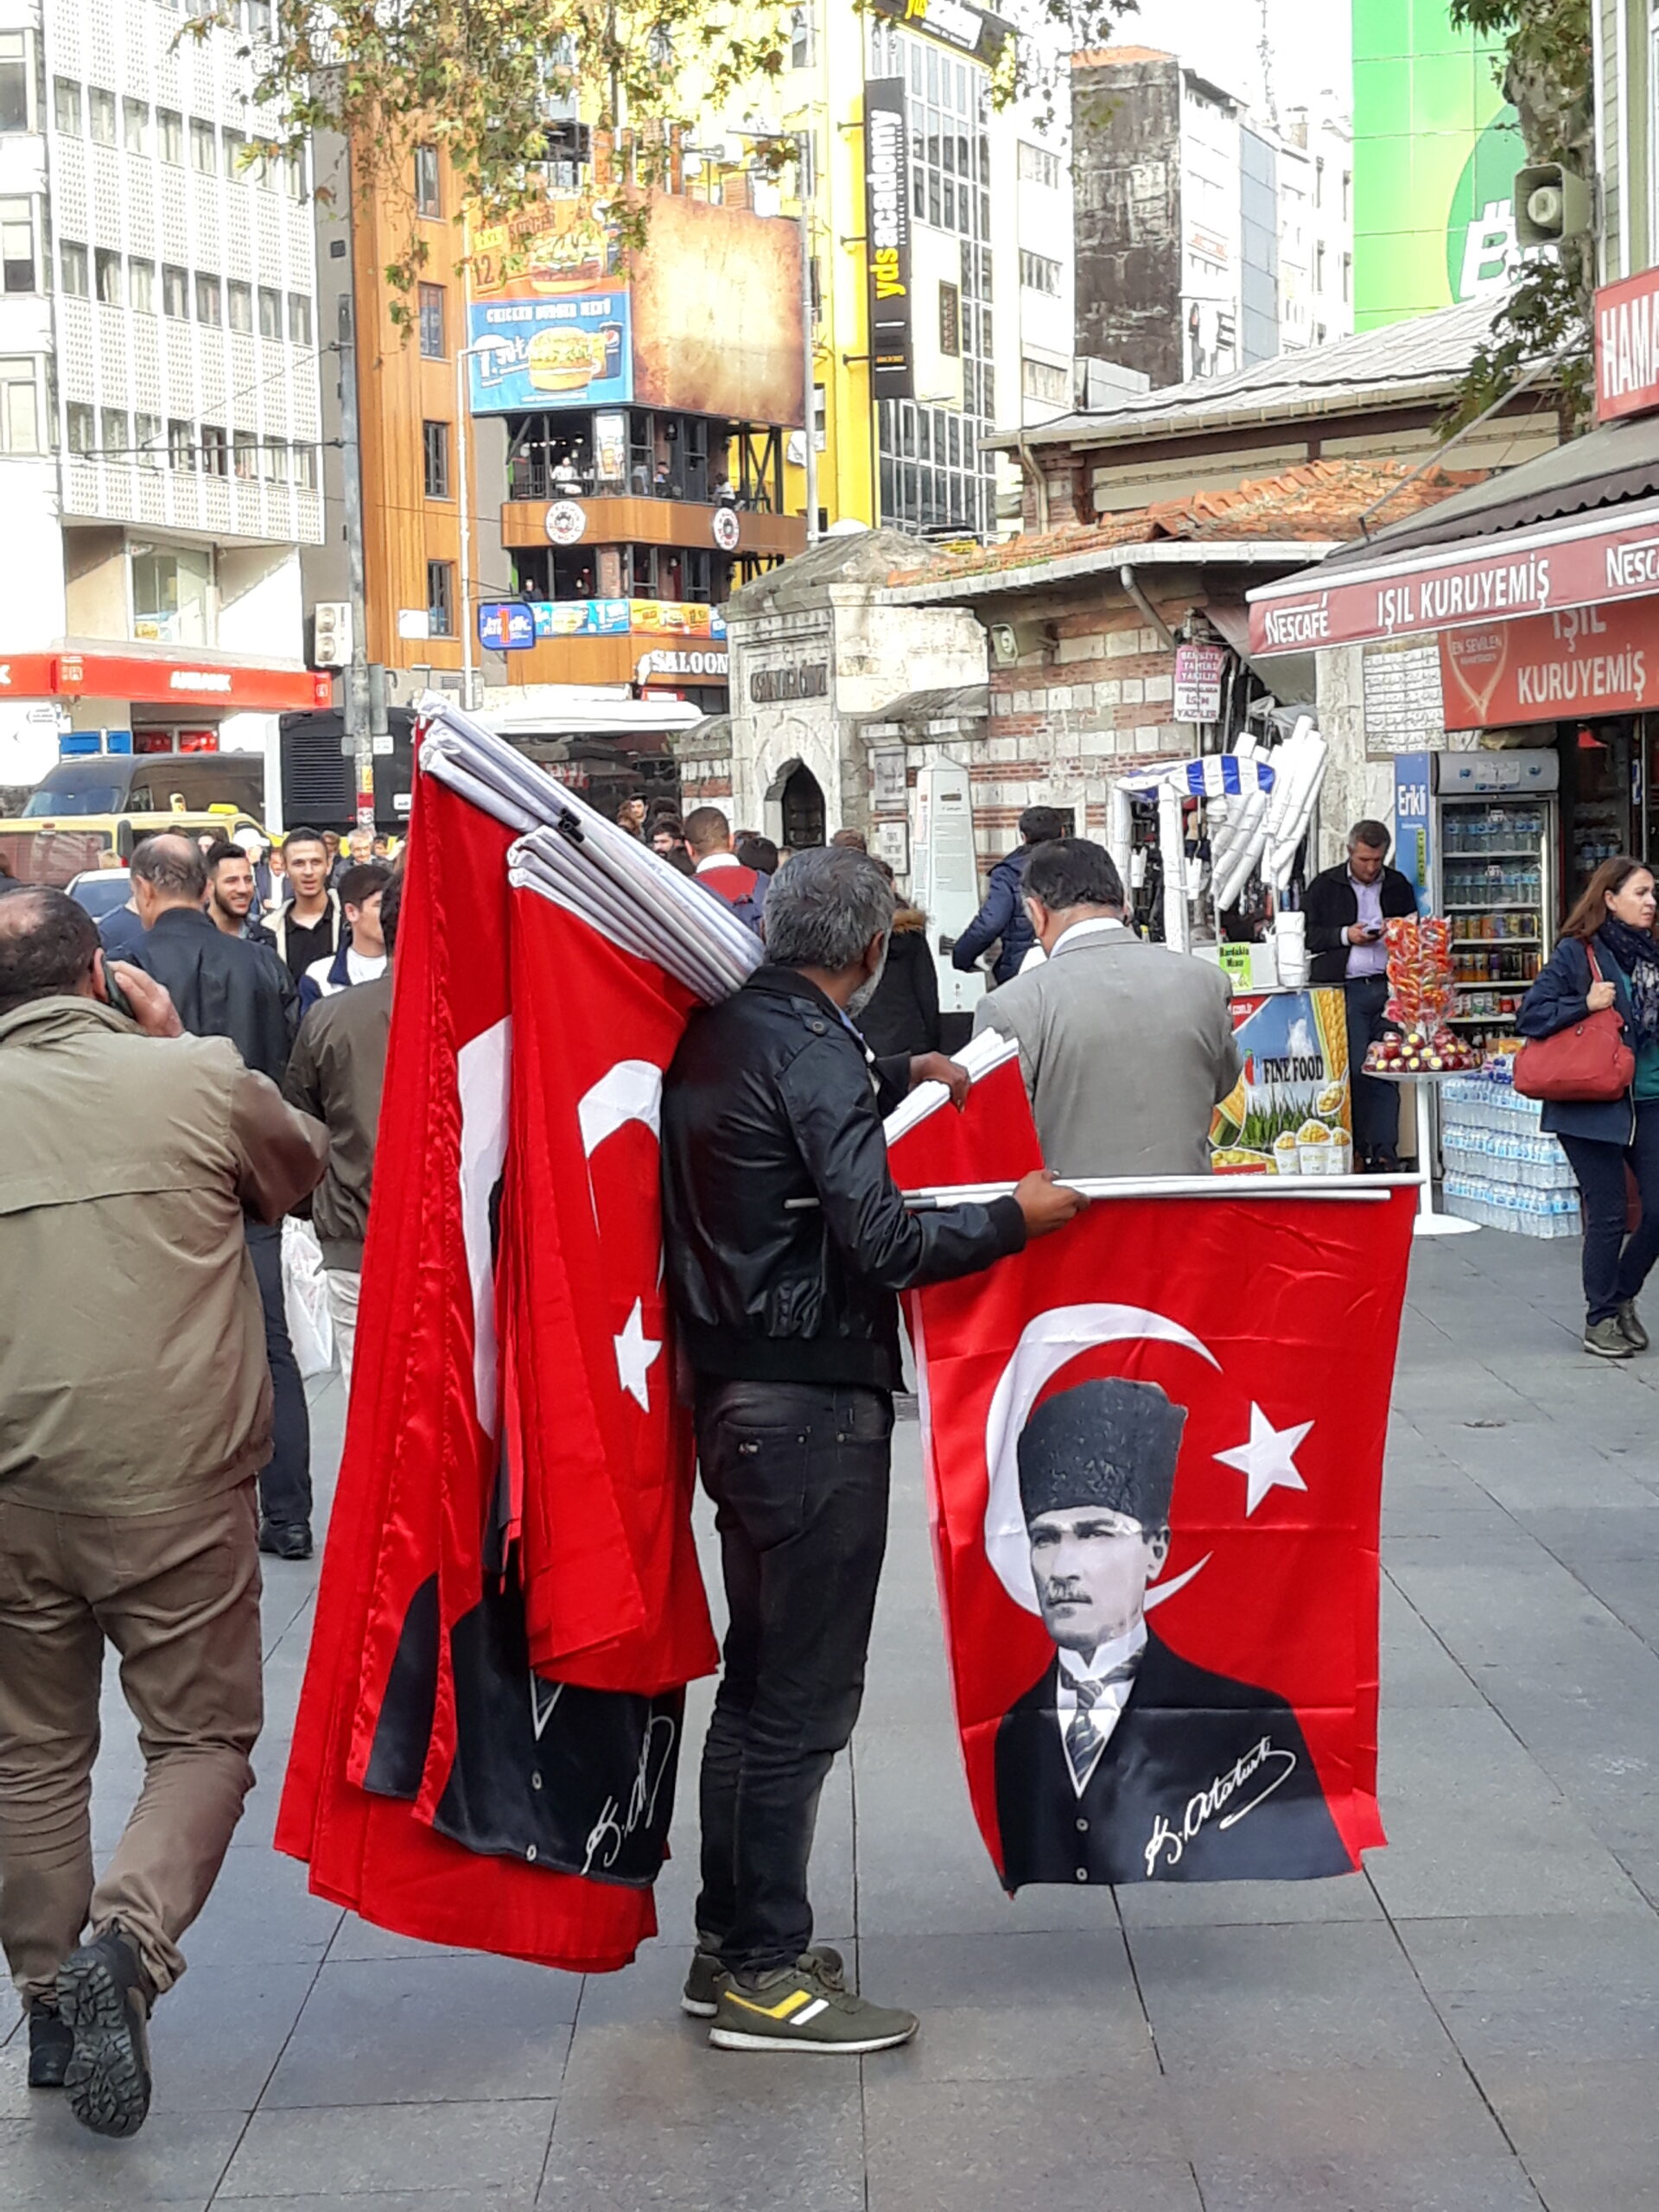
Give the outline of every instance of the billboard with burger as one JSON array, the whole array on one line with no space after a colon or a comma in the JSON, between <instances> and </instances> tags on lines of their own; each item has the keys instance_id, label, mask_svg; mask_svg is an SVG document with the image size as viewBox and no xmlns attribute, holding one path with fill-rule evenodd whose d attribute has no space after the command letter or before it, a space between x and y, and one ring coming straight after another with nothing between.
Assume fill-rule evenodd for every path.
<instances>
[{"instance_id":1,"label":"billboard with burger","mask_svg":"<svg viewBox=\"0 0 1659 2212\"><path fill-rule=\"evenodd\" d=\"M794 223L672 195L653 195L645 245L631 256L582 203L562 200L473 235L469 386L474 414L632 403L796 429L803 422L799 235Z\"/></svg>"}]
</instances>

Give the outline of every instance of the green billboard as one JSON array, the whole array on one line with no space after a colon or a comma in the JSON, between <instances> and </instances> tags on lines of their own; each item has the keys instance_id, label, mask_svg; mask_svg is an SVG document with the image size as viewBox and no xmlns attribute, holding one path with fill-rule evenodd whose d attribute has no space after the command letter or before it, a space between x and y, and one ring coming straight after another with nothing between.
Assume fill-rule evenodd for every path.
<instances>
[{"instance_id":1,"label":"green billboard","mask_svg":"<svg viewBox=\"0 0 1659 2212\"><path fill-rule=\"evenodd\" d=\"M1525 159L1513 109L1504 102L1494 73L1497 48L1450 26L1447 0L1352 0L1354 120L1353 149L1354 302L1357 329L1368 329L1507 288L1506 266L1514 254L1512 178Z\"/></svg>"}]
</instances>

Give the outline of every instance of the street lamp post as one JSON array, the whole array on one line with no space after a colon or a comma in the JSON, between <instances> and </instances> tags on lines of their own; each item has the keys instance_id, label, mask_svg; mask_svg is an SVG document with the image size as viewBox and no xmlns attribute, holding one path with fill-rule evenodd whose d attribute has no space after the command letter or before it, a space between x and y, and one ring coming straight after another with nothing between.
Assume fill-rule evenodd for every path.
<instances>
[{"instance_id":1,"label":"street lamp post","mask_svg":"<svg viewBox=\"0 0 1659 2212\"><path fill-rule=\"evenodd\" d=\"M457 488L460 567L459 610L462 646L462 709L469 713L474 707L474 644L470 582L471 541L470 494L467 425L468 412L465 365L470 358L495 351L494 341L486 340L460 346L455 356Z\"/></svg>"}]
</instances>

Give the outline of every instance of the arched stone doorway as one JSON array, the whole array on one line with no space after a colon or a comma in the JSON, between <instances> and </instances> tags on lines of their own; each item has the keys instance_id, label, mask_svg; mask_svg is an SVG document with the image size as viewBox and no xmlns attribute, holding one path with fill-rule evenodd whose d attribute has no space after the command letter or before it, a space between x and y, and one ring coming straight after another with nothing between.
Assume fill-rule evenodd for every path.
<instances>
[{"instance_id":1,"label":"arched stone doorway","mask_svg":"<svg viewBox=\"0 0 1659 2212\"><path fill-rule=\"evenodd\" d=\"M792 851L822 846L826 842L826 810L823 792L816 776L804 765L798 765L785 779L781 794L783 844Z\"/></svg>"}]
</instances>

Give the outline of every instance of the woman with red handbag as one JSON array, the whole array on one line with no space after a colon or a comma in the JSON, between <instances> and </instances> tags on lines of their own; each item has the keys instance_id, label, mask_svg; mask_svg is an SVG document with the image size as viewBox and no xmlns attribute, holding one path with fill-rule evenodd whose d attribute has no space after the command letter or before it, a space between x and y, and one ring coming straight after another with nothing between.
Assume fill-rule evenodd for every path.
<instances>
[{"instance_id":1,"label":"woman with red handbag","mask_svg":"<svg viewBox=\"0 0 1659 2212\"><path fill-rule=\"evenodd\" d=\"M1559 947L1522 1002L1516 1026L1529 1043L1516 1065L1516 1088L1543 1098L1542 1128L1559 1136L1580 1185L1583 1224L1583 1276L1586 1304L1585 1351L1606 1358L1627 1358L1649 1344L1634 1304L1659 1253L1659 940L1655 937L1656 880L1647 865L1626 855L1603 861L1564 924ZM1626 1164L1640 1190L1641 1218L1626 1237Z\"/></svg>"}]
</instances>

